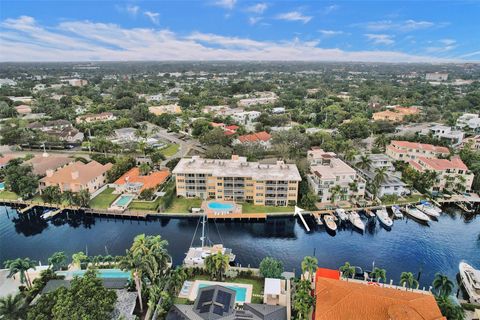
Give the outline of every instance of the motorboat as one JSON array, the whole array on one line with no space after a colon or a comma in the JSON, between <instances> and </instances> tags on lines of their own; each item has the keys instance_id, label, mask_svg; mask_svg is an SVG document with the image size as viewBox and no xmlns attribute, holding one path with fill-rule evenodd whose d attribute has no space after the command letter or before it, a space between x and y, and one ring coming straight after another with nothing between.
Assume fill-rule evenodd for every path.
<instances>
[{"instance_id":1,"label":"motorboat","mask_svg":"<svg viewBox=\"0 0 480 320\"><path fill-rule=\"evenodd\" d=\"M393 224L393 222L389 215L385 206L384 205L381 209L376 211L376 214L378 219L383 225L387 227L391 227Z\"/></svg>"},{"instance_id":2,"label":"motorboat","mask_svg":"<svg viewBox=\"0 0 480 320\"><path fill-rule=\"evenodd\" d=\"M45 212L41 215L41 217L42 219L47 220L55 215L55 211L53 210L49 210Z\"/></svg>"},{"instance_id":3,"label":"motorboat","mask_svg":"<svg viewBox=\"0 0 480 320\"><path fill-rule=\"evenodd\" d=\"M366 217L369 218L373 218L375 217L375 213L369 209L366 209L363 211Z\"/></svg>"},{"instance_id":4,"label":"motorboat","mask_svg":"<svg viewBox=\"0 0 480 320\"><path fill-rule=\"evenodd\" d=\"M336 231L337 229L337 225L335 221L335 219L333 215L327 214L328 215L324 215L323 217L326 227L332 231Z\"/></svg>"},{"instance_id":5,"label":"motorboat","mask_svg":"<svg viewBox=\"0 0 480 320\"><path fill-rule=\"evenodd\" d=\"M426 214L422 212L418 209L413 206L408 206L405 208L405 212L410 216L418 220L423 222L427 222L431 220L430 219Z\"/></svg>"},{"instance_id":6,"label":"motorboat","mask_svg":"<svg viewBox=\"0 0 480 320\"><path fill-rule=\"evenodd\" d=\"M459 270L461 281L466 291L469 296L469 301L472 303L480 303L480 270L475 269L470 265L462 261L459 265Z\"/></svg>"},{"instance_id":7,"label":"motorboat","mask_svg":"<svg viewBox=\"0 0 480 320\"><path fill-rule=\"evenodd\" d=\"M350 212L348 218L349 216L349 220L354 226L362 231L366 230L365 229L365 225L361 219L360 218L359 214L356 212Z\"/></svg>"},{"instance_id":8,"label":"motorboat","mask_svg":"<svg viewBox=\"0 0 480 320\"><path fill-rule=\"evenodd\" d=\"M344 209L338 208L335 211L335 212L338 216L340 220L347 220L348 218L348 217Z\"/></svg>"},{"instance_id":9,"label":"motorboat","mask_svg":"<svg viewBox=\"0 0 480 320\"><path fill-rule=\"evenodd\" d=\"M441 210L442 209L440 209L429 202L427 201L423 201L423 200L418 204L415 207L424 213L430 216L437 218L440 216Z\"/></svg>"},{"instance_id":10,"label":"motorboat","mask_svg":"<svg viewBox=\"0 0 480 320\"><path fill-rule=\"evenodd\" d=\"M393 205L391 208L395 218L402 219L403 217L403 215L400 207L396 205Z\"/></svg>"}]
</instances>

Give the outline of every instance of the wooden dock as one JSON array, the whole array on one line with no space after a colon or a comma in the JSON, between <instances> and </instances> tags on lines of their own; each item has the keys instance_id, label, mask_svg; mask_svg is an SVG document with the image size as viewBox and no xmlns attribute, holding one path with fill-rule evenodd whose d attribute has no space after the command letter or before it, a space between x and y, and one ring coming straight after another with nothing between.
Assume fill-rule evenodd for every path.
<instances>
[{"instance_id":1,"label":"wooden dock","mask_svg":"<svg viewBox=\"0 0 480 320\"><path fill-rule=\"evenodd\" d=\"M18 210L18 212L23 214L24 213L28 212L29 211L35 207L37 206L33 204L32 204L30 205L29 205L26 207L22 209Z\"/></svg>"}]
</instances>

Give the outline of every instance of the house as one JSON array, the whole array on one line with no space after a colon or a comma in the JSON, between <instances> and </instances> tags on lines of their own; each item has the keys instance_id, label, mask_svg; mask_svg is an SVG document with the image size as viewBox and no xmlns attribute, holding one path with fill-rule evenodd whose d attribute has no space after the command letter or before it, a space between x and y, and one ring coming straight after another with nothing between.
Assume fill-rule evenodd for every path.
<instances>
[{"instance_id":1,"label":"house","mask_svg":"<svg viewBox=\"0 0 480 320\"><path fill-rule=\"evenodd\" d=\"M19 102L25 104L31 104L34 100L35 99L31 96L8 96L9 99L14 102Z\"/></svg>"},{"instance_id":2,"label":"house","mask_svg":"<svg viewBox=\"0 0 480 320\"><path fill-rule=\"evenodd\" d=\"M128 127L130 128L123 128L114 130L115 137L114 138L116 142L120 142L122 143L127 142L131 142L131 141L135 142L139 140L136 134L137 129L132 128Z\"/></svg>"},{"instance_id":3,"label":"house","mask_svg":"<svg viewBox=\"0 0 480 320\"><path fill-rule=\"evenodd\" d=\"M307 152L307 159L310 165L310 174L306 175L310 187L318 197L321 203L335 202L337 200L346 201L355 198L360 199L364 197L365 193L365 188L366 182L356 171L343 161L335 156L337 155L332 152L326 152L322 149L318 148L313 148ZM336 188L339 191L335 192Z\"/></svg>"},{"instance_id":4,"label":"house","mask_svg":"<svg viewBox=\"0 0 480 320\"><path fill-rule=\"evenodd\" d=\"M70 85L76 87L82 87L88 84L88 81L84 79L67 79L63 81L66 82Z\"/></svg>"},{"instance_id":5,"label":"house","mask_svg":"<svg viewBox=\"0 0 480 320\"><path fill-rule=\"evenodd\" d=\"M367 320L383 320L387 319L404 320L422 319L437 320L447 320L443 317L439 308L433 295L429 292L417 290L403 290L375 285L371 285L366 282L351 280L347 281L341 280L336 270L332 270L328 272L318 272L315 281L315 309L314 320L339 320L344 319Z\"/></svg>"},{"instance_id":6,"label":"house","mask_svg":"<svg viewBox=\"0 0 480 320\"><path fill-rule=\"evenodd\" d=\"M462 147L465 147L466 145L471 143L473 149L480 150L480 135L475 135L477 136L466 138L464 139L462 143Z\"/></svg>"},{"instance_id":7,"label":"house","mask_svg":"<svg viewBox=\"0 0 480 320\"><path fill-rule=\"evenodd\" d=\"M199 289L197 297L193 305L188 305L174 304L167 315L165 320L201 320L234 319L265 320L287 320L287 311L285 306L280 306L249 303L244 303L242 309L235 309L235 305L236 291L220 285L215 285L204 287Z\"/></svg>"},{"instance_id":8,"label":"house","mask_svg":"<svg viewBox=\"0 0 480 320\"><path fill-rule=\"evenodd\" d=\"M86 164L80 161L76 161L56 170L49 170L46 172L46 176L39 181L39 186L40 192L48 186L58 186L62 192L67 191L78 192L82 190L87 190L91 193L93 193L100 188L106 183L106 172L111 169L112 165L111 162L103 165L95 161L92 161Z\"/></svg>"},{"instance_id":9,"label":"house","mask_svg":"<svg viewBox=\"0 0 480 320\"><path fill-rule=\"evenodd\" d=\"M264 290L263 303L267 305L276 305L287 306L287 301L290 294L287 290L287 280L281 279L265 278L264 283Z\"/></svg>"},{"instance_id":10,"label":"house","mask_svg":"<svg viewBox=\"0 0 480 320\"><path fill-rule=\"evenodd\" d=\"M279 206L286 206L297 202L298 183L302 180L295 164L285 164L282 160L274 164L261 164L257 162L248 162L246 158L233 155L230 160L203 159L195 155L192 159L182 158L172 172L176 180L177 195L189 198L195 197L205 199L210 198L220 200L241 202L245 201L252 202L256 205Z\"/></svg>"},{"instance_id":11,"label":"house","mask_svg":"<svg viewBox=\"0 0 480 320\"><path fill-rule=\"evenodd\" d=\"M148 108L150 113L151 113L158 116L165 113L172 114L178 114L182 113L181 107L179 105L175 104L170 104L172 105L152 106L151 106Z\"/></svg>"},{"instance_id":12,"label":"house","mask_svg":"<svg viewBox=\"0 0 480 320\"><path fill-rule=\"evenodd\" d=\"M452 129L451 127L439 124L435 124L425 129L420 132L420 135L428 136L430 135L440 140L446 141L453 147L460 145L462 142L465 134L461 131Z\"/></svg>"},{"instance_id":13,"label":"house","mask_svg":"<svg viewBox=\"0 0 480 320\"><path fill-rule=\"evenodd\" d=\"M39 176L45 176L47 173L47 171L53 171L70 163L75 160L66 156L58 156L45 154L43 155L37 155L31 159L24 162L26 165L31 165L33 169L33 173Z\"/></svg>"},{"instance_id":14,"label":"house","mask_svg":"<svg viewBox=\"0 0 480 320\"><path fill-rule=\"evenodd\" d=\"M259 105L273 104L278 98L276 94L272 92L259 92L261 93L256 93L256 97L252 98L247 98L239 100L238 105L241 107L248 107L252 106Z\"/></svg>"},{"instance_id":15,"label":"house","mask_svg":"<svg viewBox=\"0 0 480 320\"><path fill-rule=\"evenodd\" d=\"M30 114L32 111L31 107L27 105L18 105L20 106L16 106L15 108L18 114L23 115Z\"/></svg>"},{"instance_id":16,"label":"house","mask_svg":"<svg viewBox=\"0 0 480 320\"><path fill-rule=\"evenodd\" d=\"M159 171L152 172L146 175L141 175L138 167L134 167L125 173L113 183L117 193L129 193L133 194L138 195L143 191L149 189L157 190L159 186L163 184L168 178L170 174L168 169Z\"/></svg>"},{"instance_id":17,"label":"house","mask_svg":"<svg viewBox=\"0 0 480 320\"><path fill-rule=\"evenodd\" d=\"M252 123L261 116L261 112L257 111L241 111L243 112L238 112L230 115L231 116L237 124L247 125Z\"/></svg>"},{"instance_id":18,"label":"house","mask_svg":"<svg viewBox=\"0 0 480 320\"><path fill-rule=\"evenodd\" d=\"M447 190L466 191L471 190L472 182L473 184L474 175L457 155L449 159L442 159L419 157L409 162L414 169L420 172L432 171L436 173L436 178L430 189L432 191L440 191Z\"/></svg>"},{"instance_id":19,"label":"house","mask_svg":"<svg viewBox=\"0 0 480 320\"><path fill-rule=\"evenodd\" d=\"M284 107L276 107L272 109L272 114L284 114L286 110Z\"/></svg>"},{"instance_id":20,"label":"house","mask_svg":"<svg viewBox=\"0 0 480 320\"><path fill-rule=\"evenodd\" d=\"M460 129L465 130L471 131L475 133L480 133L480 114L465 113L457 119L456 123L456 127Z\"/></svg>"},{"instance_id":21,"label":"house","mask_svg":"<svg viewBox=\"0 0 480 320\"><path fill-rule=\"evenodd\" d=\"M448 79L449 74L447 73L435 72L433 73L426 73L426 75L425 77L427 81L447 81Z\"/></svg>"},{"instance_id":22,"label":"house","mask_svg":"<svg viewBox=\"0 0 480 320\"><path fill-rule=\"evenodd\" d=\"M449 149L445 147L430 145L432 144L427 144L405 141L392 140L390 144L386 149L386 154L395 160L406 161L414 159L418 157L430 157L428 158L446 157L450 155Z\"/></svg>"},{"instance_id":23,"label":"house","mask_svg":"<svg viewBox=\"0 0 480 320\"><path fill-rule=\"evenodd\" d=\"M99 122L112 121L118 119L110 112L102 112L104 113L96 114L87 114L80 116L76 118L76 123L88 123Z\"/></svg>"},{"instance_id":24,"label":"house","mask_svg":"<svg viewBox=\"0 0 480 320\"><path fill-rule=\"evenodd\" d=\"M257 143L261 145L265 148L269 148L270 146L270 141L272 137L270 134L265 131L261 132L239 136L237 140L233 142L235 143L233 144L248 144Z\"/></svg>"},{"instance_id":25,"label":"house","mask_svg":"<svg viewBox=\"0 0 480 320\"><path fill-rule=\"evenodd\" d=\"M10 161L14 159L18 158L18 156L11 154L7 154L0 156L0 169L5 168L9 161Z\"/></svg>"},{"instance_id":26,"label":"house","mask_svg":"<svg viewBox=\"0 0 480 320\"><path fill-rule=\"evenodd\" d=\"M48 135L58 138L59 140L71 143L78 143L82 142L84 138L84 134L74 127L69 121L65 120L50 120L52 121L39 122L35 122L28 125L28 129L29 128L33 130L40 131Z\"/></svg>"}]
</instances>

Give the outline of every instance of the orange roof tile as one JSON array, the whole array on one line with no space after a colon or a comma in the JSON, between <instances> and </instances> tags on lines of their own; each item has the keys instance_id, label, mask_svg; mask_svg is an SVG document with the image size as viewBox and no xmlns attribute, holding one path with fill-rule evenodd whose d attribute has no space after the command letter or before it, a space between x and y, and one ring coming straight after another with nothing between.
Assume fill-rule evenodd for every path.
<instances>
[{"instance_id":1,"label":"orange roof tile","mask_svg":"<svg viewBox=\"0 0 480 320\"><path fill-rule=\"evenodd\" d=\"M246 135L243 135L238 138L242 143L249 142L254 142L263 141L265 142L271 139L271 135L268 133L264 131L260 132Z\"/></svg>"},{"instance_id":2,"label":"orange roof tile","mask_svg":"<svg viewBox=\"0 0 480 320\"><path fill-rule=\"evenodd\" d=\"M1 157L0 158L0 166L6 166L9 161L14 159L18 157L16 156L11 154L7 154Z\"/></svg>"},{"instance_id":3,"label":"orange roof tile","mask_svg":"<svg viewBox=\"0 0 480 320\"><path fill-rule=\"evenodd\" d=\"M140 171L138 167L134 167L125 173L118 179L114 183L118 185L122 185L128 183L141 183L143 184L140 190L141 191L148 189L154 188L160 185L166 181L170 174L168 170L163 170L150 173L149 175L143 176L140 175Z\"/></svg>"},{"instance_id":4,"label":"orange roof tile","mask_svg":"<svg viewBox=\"0 0 480 320\"><path fill-rule=\"evenodd\" d=\"M103 165L95 161L92 161L86 164L80 161L76 161L54 171L50 177L47 171L47 176L39 180L48 183L52 184L86 184L111 169L112 165L113 164L109 163Z\"/></svg>"},{"instance_id":5,"label":"orange roof tile","mask_svg":"<svg viewBox=\"0 0 480 320\"><path fill-rule=\"evenodd\" d=\"M430 167L428 169L438 170L457 169L464 170L468 170L467 166L465 165L461 159L457 156L458 157L452 157L452 159L451 160L445 159L429 158L423 157L419 157L418 160L423 162L427 167Z\"/></svg>"},{"instance_id":6,"label":"orange roof tile","mask_svg":"<svg viewBox=\"0 0 480 320\"><path fill-rule=\"evenodd\" d=\"M366 320L445 320L433 296L433 295L368 285L361 283L357 283L330 279L319 277L316 282L316 297L315 320L341 320L345 319Z\"/></svg>"},{"instance_id":7,"label":"orange roof tile","mask_svg":"<svg viewBox=\"0 0 480 320\"><path fill-rule=\"evenodd\" d=\"M449 154L449 149L445 147L431 145L431 144L416 143L414 142L405 141L391 140L391 145L399 147L414 149L422 150L431 151L442 153L446 153Z\"/></svg>"},{"instance_id":8,"label":"orange roof tile","mask_svg":"<svg viewBox=\"0 0 480 320\"><path fill-rule=\"evenodd\" d=\"M323 268L318 268L316 272L316 279L320 278L319 277L338 280L340 279L340 272L339 270L335 270Z\"/></svg>"}]
</instances>

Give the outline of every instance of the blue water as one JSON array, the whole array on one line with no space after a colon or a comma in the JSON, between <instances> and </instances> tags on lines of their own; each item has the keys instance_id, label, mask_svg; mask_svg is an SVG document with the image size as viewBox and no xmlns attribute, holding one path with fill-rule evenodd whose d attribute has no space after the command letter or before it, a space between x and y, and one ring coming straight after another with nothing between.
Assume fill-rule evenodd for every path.
<instances>
[{"instance_id":1,"label":"blue water","mask_svg":"<svg viewBox=\"0 0 480 320\"><path fill-rule=\"evenodd\" d=\"M133 196L123 195L122 195L115 201L114 205L116 205L122 207L127 205L132 200Z\"/></svg>"},{"instance_id":2,"label":"blue water","mask_svg":"<svg viewBox=\"0 0 480 320\"><path fill-rule=\"evenodd\" d=\"M98 274L97 272L98 277L103 278L125 278L129 279L130 277L130 272L126 272L119 269L98 269ZM73 271L57 272L57 274L62 275L80 276L81 277L85 274L86 270L76 270L78 271Z\"/></svg>"},{"instance_id":3,"label":"blue water","mask_svg":"<svg viewBox=\"0 0 480 320\"><path fill-rule=\"evenodd\" d=\"M436 221L431 221L428 227L410 219L396 220L390 232L377 223L368 223L364 235L354 230L349 223L340 226L335 235L327 232L323 226L317 226L312 218L307 220L312 232L306 232L302 224L294 218L270 218L265 221L246 222L208 222L206 228L213 243L222 243L236 254L236 262L244 265L258 266L262 258L270 256L281 260L288 271L299 271L302 257L315 254L321 267L337 268L346 261L366 269L372 269L372 263L387 270L387 278L398 282L401 272L410 271L416 275L421 270L420 283L428 288L437 272L445 273L454 281L461 259L480 269L480 215L472 217L464 215L455 207L451 207ZM168 249L175 265L181 263L189 246L198 223L198 218L183 219L158 218L146 220L130 220L91 216L80 213L62 213L46 222L36 213L19 215L15 210L0 206L0 267L7 258L28 257L46 264L49 256L56 251L64 251L69 256L78 251L88 251L88 255L123 255L137 234L160 235L170 243ZM198 233L194 245L199 245Z\"/></svg>"},{"instance_id":4,"label":"blue water","mask_svg":"<svg viewBox=\"0 0 480 320\"><path fill-rule=\"evenodd\" d=\"M213 202L209 202L211 203L208 203L208 208L209 208L213 210L232 210L234 207L234 205L230 203Z\"/></svg>"},{"instance_id":5,"label":"blue water","mask_svg":"<svg viewBox=\"0 0 480 320\"><path fill-rule=\"evenodd\" d=\"M243 287L233 286L223 286L229 289L233 290L236 292L235 299L236 302L245 302L246 298L246 293L247 289ZM211 284L200 283L198 287L200 289L206 287L211 286ZM222 285L222 283L217 283L220 285Z\"/></svg>"}]
</instances>

